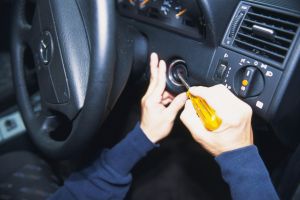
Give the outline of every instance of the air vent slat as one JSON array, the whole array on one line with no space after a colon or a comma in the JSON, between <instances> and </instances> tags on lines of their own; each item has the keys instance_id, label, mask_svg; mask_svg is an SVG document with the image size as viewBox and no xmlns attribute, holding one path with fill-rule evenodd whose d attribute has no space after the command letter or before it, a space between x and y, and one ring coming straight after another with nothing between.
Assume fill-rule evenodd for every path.
<instances>
[{"instance_id":1,"label":"air vent slat","mask_svg":"<svg viewBox=\"0 0 300 200\"><path fill-rule=\"evenodd\" d=\"M244 30L252 31L252 28L249 27L244 25L241 25L241 28L246 29Z\"/></svg>"},{"instance_id":2,"label":"air vent slat","mask_svg":"<svg viewBox=\"0 0 300 200\"><path fill-rule=\"evenodd\" d=\"M284 60L285 57L279 54L273 52L256 46L240 40L236 39L235 41L238 43L242 44L251 48L253 53L257 54L261 54L262 53L263 55L267 55L268 54L271 58L272 56L275 60L279 61Z\"/></svg>"},{"instance_id":3,"label":"air vent slat","mask_svg":"<svg viewBox=\"0 0 300 200\"><path fill-rule=\"evenodd\" d=\"M269 21L273 21L279 23L284 26L288 25L294 27L296 30L297 28L299 24L298 24L291 22L290 22L276 18L271 17L262 15L261 14L257 14L252 12L248 12L248 15L258 17L256 18L261 18L263 20L265 19Z\"/></svg>"},{"instance_id":4,"label":"air vent slat","mask_svg":"<svg viewBox=\"0 0 300 200\"><path fill-rule=\"evenodd\" d=\"M287 52L289 49L282 46L277 45L274 43L269 42L265 40L260 39L246 34L240 33L238 33L238 35L249 39L253 41L253 42L257 41L266 45L270 46L270 47L279 49L283 51Z\"/></svg>"},{"instance_id":5,"label":"air vent slat","mask_svg":"<svg viewBox=\"0 0 300 200\"><path fill-rule=\"evenodd\" d=\"M289 48L289 47L292 42L292 40L282 37L281 37L277 35L276 34L274 38L276 43L277 40L277 43L282 44L282 46L287 47L285 48ZM250 28L246 26L243 26L242 24L241 29L242 30L243 30L247 32L249 34L253 35L252 32L252 28Z\"/></svg>"},{"instance_id":6,"label":"air vent slat","mask_svg":"<svg viewBox=\"0 0 300 200\"><path fill-rule=\"evenodd\" d=\"M286 34L289 34L292 38L295 34L295 32L291 31L281 28L280 28L273 26L263 23L255 21L249 19L245 19L244 22L247 22L251 24L252 25L257 25L271 29L273 29L273 30L282 32Z\"/></svg>"},{"instance_id":7,"label":"air vent slat","mask_svg":"<svg viewBox=\"0 0 300 200\"><path fill-rule=\"evenodd\" d=\"M284 38L279 36L275 36L275 39L283 41L283 42L292 43L292 40Z\"/></svg>"},{"instance_id":8,"label":"air vent slat","mask_svg":"<svg viewBox=\"0 0 300 200\"><path fill-rule=\"evenodd\" d=\"M236 34L233 42L233 46L244 50L256 55L276 62L282 64L289 52L291 46L300 24L300 16L292 14L288 14L279 10L274 10L270 8L265 8L261 6L257 6L251 5L248 10Z\"/></svg>"}]
</instances>

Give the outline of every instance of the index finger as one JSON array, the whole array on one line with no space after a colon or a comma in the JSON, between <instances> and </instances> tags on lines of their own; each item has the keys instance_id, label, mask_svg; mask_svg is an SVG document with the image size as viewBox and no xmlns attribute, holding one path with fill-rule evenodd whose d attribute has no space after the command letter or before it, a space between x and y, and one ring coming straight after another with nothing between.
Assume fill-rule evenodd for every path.
<instances>
[{"instance_id":1,"label":"index finger","mask_svg":"<svg viewBox=\"0 0 300 200\"><path fill-rule=\"evenodd\" d=\"M147 96L151 93L152 93L154 89L156 84L157 84L158 70L158 61L159 63L158 55L156 53L152 53L150 57L150 82L146 93L145 96Z\"/></svg>"},{"instance_id":2,"label":"index finger","mask_svg":"<svg viewBox=\"0 0 300 200\"><path fill-rule=\"evenodd\" d=\"M203 124L203 123L196 113L191 101L189 100L188 100L185 105L185 107L180 117L181 120L188 129L192 135L194 139L201 140L199 141L204 141L208 139L210 136L211 132L207 131Z\"/></svg>"}]
</instances>

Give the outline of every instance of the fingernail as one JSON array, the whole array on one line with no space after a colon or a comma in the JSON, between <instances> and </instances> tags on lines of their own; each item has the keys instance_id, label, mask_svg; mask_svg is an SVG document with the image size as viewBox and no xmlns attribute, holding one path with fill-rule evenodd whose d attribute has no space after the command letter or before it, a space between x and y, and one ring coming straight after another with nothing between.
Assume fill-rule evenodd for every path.
<instances>
[{"instance_id":1,"label":"fingernail","mask_svg":"<svg viewBox=\"0 0 300 200\"><path fill-rule=\"evenodd\" d=\"M151 55L151 57L156 57L158 55L154 52L152 52Z\"/></svg>"},{"instance_id":2,"label":"fingernail","mask_svg":"<svg viewBox=\"0 0 300 200\"><path fill-rule=\"evenodd\" d=\"M160 64L165 64L165 61L164 60L160 60Z\"/></svg>"}]
</instances>

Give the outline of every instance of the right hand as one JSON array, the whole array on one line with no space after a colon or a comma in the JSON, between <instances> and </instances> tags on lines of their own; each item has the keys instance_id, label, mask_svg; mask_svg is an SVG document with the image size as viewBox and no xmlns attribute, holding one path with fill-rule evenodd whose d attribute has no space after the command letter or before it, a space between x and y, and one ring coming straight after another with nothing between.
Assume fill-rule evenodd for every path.
<instances>
[{"instance_id":1,"label":"right hand","mask_svg":"<svg viewBox=\"0 0 300 200\"><path fill-rule=\"evenodd\" d=\"M236 97L223 85L217 85L209 88L203 87L194 87L189 90L195 96L199 96L206 100L209 105L215 110L217 115L222 119L222 125L216 130L211 132L206 129L200 119L197 115L190 100L187 101L185 108L180 117L185 126L189 129L194 139L213 155L217 156L225 152L248 146L253 144L253 134L251 124L252 110L250 106Z\"/></svg>"}]
</instances>

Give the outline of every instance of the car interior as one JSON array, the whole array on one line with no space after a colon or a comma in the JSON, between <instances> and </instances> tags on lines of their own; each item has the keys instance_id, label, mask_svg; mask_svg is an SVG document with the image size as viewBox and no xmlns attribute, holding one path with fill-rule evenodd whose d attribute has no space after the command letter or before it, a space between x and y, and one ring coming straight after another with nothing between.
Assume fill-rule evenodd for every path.
<instances>
[{"instance_id":1,"label":"car interior","mask_svg":"<svg viewBox=\"0 0 300 200\"><path fill-rule=\"evenodd\" d=\"M98 157L100 152L115 145L131 130L140 119L140 101L146 90L149 82L149 59L151 52L156 52L160 58L167 62L167 90L175 95L187 91L175 72L179 69L185 74L190 85L210 87L219 84L226 86L232 93L252 107L253 111L252 125L255 143L269 172L277 192L281 199L300 199L300 123L300 22L300 1L293 0L29 0L0 0L0 199L31 199L26 196L33 192L40 199L45 199L59 188L72 172L82 169ZM130 200L141 199L231 199L229 187L223 180L219 169L213 157L194 141L180 120L176 119L175 125L170 136L159 143L160 147L152 151L140 161L133 171L133 182L126 199ZM16 185L21 189L12 196L6 192ZM40 189L46 183L46 191Z\"/></svg>"}]
</instances>

